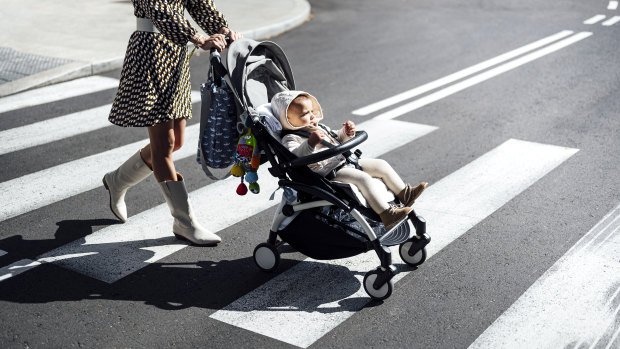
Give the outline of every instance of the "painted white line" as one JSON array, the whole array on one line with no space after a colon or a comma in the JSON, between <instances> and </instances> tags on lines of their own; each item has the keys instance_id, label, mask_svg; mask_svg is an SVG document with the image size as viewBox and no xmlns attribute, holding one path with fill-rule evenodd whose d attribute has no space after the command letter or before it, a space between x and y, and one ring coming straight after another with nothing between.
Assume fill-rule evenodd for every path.
<instances>
[{"instance_id":1,"label":"painted white line","mask_svg":"<svg viewBox=\"0 0 620 349\"><path fill-rule=\"evenodd\" d=\"M8 253L6 251L2 250L0 250L0 256L6 255Z\"/></svg>"},{"instance_id":2,"label":"painted white line","mask_svg":"<svg viewBox=\"0 0 620 349\"><path fill-rule=\"evenodd\" d=\"M531 51L573 34L573 32L566 30L534 42L480 63L447 76L404 92L394 96L377 102L362 108L352 111L354 115L364 116L427 92L451 83L488 68L501 63Z\"/></svg>"},{"instance_id":3,"label":"painted white line","mask_svg":"<svg viewBox=\"0 0 620 349\"><path fill-rule=\"evenodd\" d=\"M118 87L119 80L117 79L100 76L92 76L37 89L10 96L0 98L0 113L4 113L10 111L18 109L57 101L86 94L113 88Z\"/></svg>"},{"instance_id":4,"label":"painted white line","mask_svg":"<svg viewBox=\"0 0 620 349\"><path fill-rule=\"evenodd\" d=\"M215 319L300 347L307 347L361 309L370 300L361 286L363 275L380 264L374 251L350 258L330 261L305 260L210 316ZM416 211L426 218L428 231L433 240L427 247L429 258L473 227L562 163L578 150L516 140L509 140L428 188L416 204ZM394 264L401 263L397 250L392 248ZM409 273L403 270L394 279L395 283Z\"/></svg>"},{"instance_id":5,"label":"painted white line","mask_svg":"<svg viewBox=\"0 0 620 349\"><path fill-rule=\"evenodd\" d=\"M618 7L618 1L609 1L609 3L607 9L610 10L616 10Z\"/></svg>"},{"instance_id":6,"label":"painted white line","mask_svg":"<svg viewBox=\"0 0 620 349\"><path fill-rule=\"evenodd\" d=\"M0 132L0 139L2 139L0 146L0 155L29 148L100 129L109 126L114 126L108 121L108 117L112 104L106 105L70 114L23 126ZM201 101L200 91L192 91L192 103L197 103Z\"/></svg>"},{"instance_id":7,"label":"painted white line","mask_svg":"<svg viewBox=\"0 0 620 349\"><path fill-rule=\"evenodd\" d=\"M0 282L4 281L12 277L32 269L41 264L41 263L33 261L28 259L24 259L13 263L7 266L0 268Z\"/></svg>"},{"instance_id":8,"label":"painted white line","mask_svg":"<svg viewBox=\"0 0 620 349\"><path fill-rule=\"evenodd\" d=\"M148 138L140 141L107 151L59 165L4 182L0 183L0 191L6 197L19 197L21 200L9 200L4 204L0 206L0 222L8 219L101 186L101 180L106 172L115 169L140 148L148 144ZM194 144L187 144L174 154L174 158L179 159L196 155L196 149ZM186 128L186 139L198 139L199 125L193 125Z\"/></svg>"},{"instance_id":9,"label":"painted white line","mask_svg":"<svg viewBox=\"0 0 620 349\"><path fill-rule=\"evenodd\" d=\"M615 24L619 22L620 20L620 16L614 16L602 23L603 26L610 26Z\"/></svg>"},{"instance_id":10,"label":"painted white line","mask_svg":"<svg viewBox=\"0 0 620 349\"><path fill-rule=\"evenodd\" d=\"M618 327L618 328L613 335L608 344L605 348L606 349L611 349L614 343L618 338L620 334L620 327ZM618 344L619 346L620 344L620 343Z\"/></svg>"},{"instance_id":11,"label":"painted white line","mask_svg":"<svg viewBox=\"0 0 620 349\"><path fill-rule=\"evenodd\" d=\"M166 203L131 217L125 224L107 227L92 234L39 256L37 262L50 262L103 281L111 283L179 250L187 246L174 238L171 233L172 221ZM235 190L238 179L234 178L216 182L191 193L194 211L211 230L218 231L280 203L267 199L277 189L277 180L268 173L266 164L259 171L259 182L261 186L261 193L257 195L237 196ZM434 131L437 127L398 121L389 122L372 120L358 124L358 128L367 130L370 139L361 146L367 156L378 156ZM60 258L64 256L80 256L80 258ZM94 180L101 186L98 174ZM212 199L226 197L224 201Z\"/></svg>"},{"instance_id":12,"label":"painted white line","mask_svg":"<svg viewBox=\"0 0 620 349\"><path fill-rule=\"evenodd\" d=\"M600 15L596 15L584 21L583 24L590 25L595 24L606 18L606 16L604 15L598 14Z\"/></svg>"},{"instance_id":13,"label":"painted white line","mask_svg":"<svg viewBox=\"0 0 620 349\"><path fill-rule=\"evenodd\" d=\"M418 109L432 103L468 88L497 76L552 53L584 39L592 35L592 32L582 32L545 47L541 49L491 69L443 89L381 114L375 119L384 120L392 119Z\"/></svg>"},{"instance_id":14,"label":"painted white line","mask_svg":"<svg viewBox=\"0 0 620 349\"><path fill-rule=\"evenodd\" d=\"M594 344L613 322L617 311L608 300L609 295L614 293L620 282L620 236L614 226L607 223L620 215L620 206L618 206L589 231L583 238L539 278L520 298L477 338L470 348L581 348L581 343ZM607 236L611 235L611 239L604 245L597 248L581 248L590 245L591 240L602 235ZM620 323L616 323L615 327L620 327Z\"/></svg>"}]
</instances>

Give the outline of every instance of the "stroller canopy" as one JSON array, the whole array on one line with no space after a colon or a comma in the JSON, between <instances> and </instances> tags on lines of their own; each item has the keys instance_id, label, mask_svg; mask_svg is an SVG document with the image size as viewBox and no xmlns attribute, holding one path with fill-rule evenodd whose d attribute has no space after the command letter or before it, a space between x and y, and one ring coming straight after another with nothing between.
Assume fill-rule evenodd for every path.
<instances>
[{"instance_id":1,"label":"stroller canopy","mask_svg":"<svg viewBox=\"0 0 620 349\"><path fill-rule=\"evenodd\" d=\"M228 50L225 64L227 68L233 89L236 91L245 110L249 107L255 108L270 101L273 95L281 91L294 89L294 78L286 55L278 45L269 41L258 42L250 39L240 39L231 44Z\"/></svg>"}]
</instances>

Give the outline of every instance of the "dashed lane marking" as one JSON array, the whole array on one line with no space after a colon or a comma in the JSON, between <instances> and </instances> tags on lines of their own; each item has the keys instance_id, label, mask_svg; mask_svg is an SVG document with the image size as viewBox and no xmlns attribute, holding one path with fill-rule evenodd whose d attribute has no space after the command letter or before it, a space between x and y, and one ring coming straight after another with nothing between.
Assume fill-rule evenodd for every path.
<instances>
[{"instance_id":1,"label":"dashed lane marking","mask_svg":"<svg viewBox=\"0 0 620 349\"><path fill-rule=\"evenodd\" d=\"M606 18L606 16L601 14L598 14L584 21L583 24L590 25L595 24L601 21Z\"/></svg>"},{"instance_id":2,"label":"dashed lane marking","mask_svg":"<svg viewBox=\"0 0 620 349\"><path fill-rule=\"evenodd\" d=\"M603 22L602 25L605 26L611 26L619 22L620 20L620 16L614 16L609 19Z\"/></svg>"}]
</instances>

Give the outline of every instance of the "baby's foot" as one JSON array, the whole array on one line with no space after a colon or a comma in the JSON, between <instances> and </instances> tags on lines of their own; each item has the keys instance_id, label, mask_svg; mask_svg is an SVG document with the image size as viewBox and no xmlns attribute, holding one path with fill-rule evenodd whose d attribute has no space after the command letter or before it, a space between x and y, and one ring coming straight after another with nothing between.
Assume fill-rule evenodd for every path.
<instances>
[{"instance_id":1,"label":"baby's foot","mask_svg":"<svg viewBox=\"0 0 620 349\"><path fill-rule=\"evenodd\" d=\"M423 191L427 188L428 184L427 182L422 182L415 187L411 187L408 183L406 186L397 196L397 197L402 204L407 207L411 207L414 203L417 198L421 195Z\"/></svg>"}]
</instances>

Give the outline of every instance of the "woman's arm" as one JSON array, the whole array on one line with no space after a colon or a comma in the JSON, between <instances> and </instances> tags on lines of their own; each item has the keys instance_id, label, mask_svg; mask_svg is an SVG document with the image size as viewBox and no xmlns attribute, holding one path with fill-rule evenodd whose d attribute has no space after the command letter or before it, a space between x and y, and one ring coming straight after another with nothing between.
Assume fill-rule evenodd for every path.
<instances>
[{"instance_id":1,"label":"woman's arm","mask_svg":"<svg viewBox=\"0 0 620 349\"><path fill-rule=\"evenodd\" d=\"M158 0L135 0L143 11L144 10L148 17L152 21L154 25L166 38L179 45L186 45L188 41L196 36L197 32L184 17L182 12L180 13L174 11L166 1Z\"/></svg>"},{"instance_id":2,"label":"woman's arm","mask_svg":"<svg viewBox=\"0 0 620 349\"><path fill-rule=\"evenodd\" d=\"M217 10L217 9L214 5L212 0L187 0L187 9L191 16L206 33L210 35L217 34L228 34L228 24L223 14Z\"/></svg>"}]
</instances>

